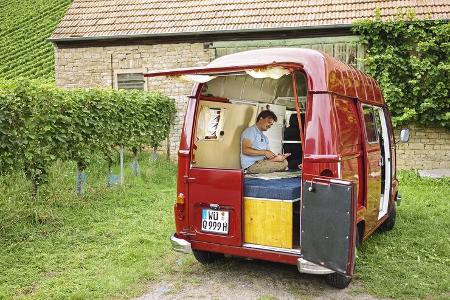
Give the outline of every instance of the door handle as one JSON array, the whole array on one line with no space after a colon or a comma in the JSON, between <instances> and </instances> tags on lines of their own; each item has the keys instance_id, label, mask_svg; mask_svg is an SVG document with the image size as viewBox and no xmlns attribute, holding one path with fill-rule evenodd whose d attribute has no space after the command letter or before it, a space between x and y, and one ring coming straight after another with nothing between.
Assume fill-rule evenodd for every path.
<instances>
[{"instance_id":1,"label":"door handle","mask_svg":"<svg viewBox=\"0 0 450 300\"><path fill-rule=\"evenodd\" d=\"M196 179L197 178L187 176L186 174L184 177L184 178L185 183L191 183L195 181Z\"/></svg>"}]
</instances>

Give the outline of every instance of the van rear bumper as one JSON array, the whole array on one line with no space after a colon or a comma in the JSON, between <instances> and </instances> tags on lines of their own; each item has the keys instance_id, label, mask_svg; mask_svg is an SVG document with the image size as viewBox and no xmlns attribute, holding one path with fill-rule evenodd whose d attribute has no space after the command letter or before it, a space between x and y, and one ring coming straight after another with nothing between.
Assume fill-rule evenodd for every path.
<instances>
[{"instance_id":1,"label":"van rear bumper","mask_svg":"<svg viewBox=\"0 0 450 300\"><path fill-rule=\"evenodd\" d=\"M297 267L299 272L302 273L321 275L335 273L335 271L316 264L306 260L301 257L297 259ZM183 239L177 238L175 233L170 237L173 250L187 254L192 253L191 243ZM227 248L238 248L236 247L228 247ZM203 242L199 245L204 244ZM272 261L277 261L276 259Z\"/></svg>"},{"instance_id":2,"label":"van rear bumper","mask_svg":"<svg viewBox=\"0 0 450 300\"><path fill-rule=\"evenodd\" d=\"M183 239L177 238L175 234L174 233L171 237L171 242L173 250L184 253L188 254L192 252L191 245L191 243Z\"/></svg>"},{"instance_id":3,"label":"van rear bumper","mask_svg":"<svg viewBox=\"0 0 450 300\"><path fill-rule=\"evenodd\" d=\"M316 264L306 260L302 258L298 258L297 263L298 272L303 273L321 275L329 274L334 273L336 272L332 270Z\"/></svg>"}]
</instances>

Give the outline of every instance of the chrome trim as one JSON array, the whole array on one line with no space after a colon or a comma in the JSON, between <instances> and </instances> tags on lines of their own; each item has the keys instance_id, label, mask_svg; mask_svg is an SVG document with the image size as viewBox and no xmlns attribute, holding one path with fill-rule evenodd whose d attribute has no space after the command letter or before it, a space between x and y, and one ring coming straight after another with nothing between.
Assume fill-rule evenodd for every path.
<instances>
[{"instance_id":1,"label":"chrome trim","mask_svg":"<svg viewBox=\"0 0 450 300\"><path fill-rule=\"evenodd\" d=\"M255 249L264 250L274 251L279 252L283 252L288 253L295 254L299 255L301 253L299 249L295 249L281 248L269 246L259 245L255 244L245 243L244 242L243 247Z\"/></svg>"},{"instance_id":2,"label":"chrome trim","mask_svg":"<svg viewBox=\"0 0 450 300\"><path fill-rule=\"evenodd\" d=\"M343 180L339 179L330 179L329 181L332 183L342 184L346 185L350 185L348 184L352 182L348 181L341 179Z\"/></svg>"},{"instance_id":3,"label":"chrome trim","mask_svg":"<svg viewBox=\"0 0 450 300\"><path fill-rule=\"evenodd\" d=\"M184 253L188 254L192 252L191 245L191 243L183 239L182 239L175 237L175 234L173 234L170 238L173 250Z\"/></svg>"},{"instance_id":4,"label":"chrome trim","mask_svg":"<svg viewBox=\"0 0 450 300\"><path fill-rule=\"evenodd\" d=\"M321 275L335 273L335 271L308 261L303 258L298 258L297 263L298 272L303 273Z\"/></svg>"}]
</instances>

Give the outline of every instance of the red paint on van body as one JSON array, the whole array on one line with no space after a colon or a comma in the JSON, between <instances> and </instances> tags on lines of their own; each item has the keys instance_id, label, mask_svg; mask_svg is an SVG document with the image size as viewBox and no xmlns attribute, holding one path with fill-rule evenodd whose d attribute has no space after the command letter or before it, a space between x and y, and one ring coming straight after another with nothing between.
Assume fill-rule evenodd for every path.
<instances>
[{"instance_id":1,"label":"red paint on van body","mask_svg":"<svg viewBox=\"0 0 450 300\"><path fill-rule=\"evenodd\" d=\"M175 76L186 74L218 74L248 69L280 66L305 73L308 87L302 180L311 180L324 174L332 174L334 178L340 178L353 182L356 188L357 206L357 222L366 221L365 239L387 218L387 215L378 220L378 209L373 202L369 205L367 200L373 190L368 191L368 185L377 183L377 179L373 176L379 169L379 145L371 145L366 142L361 105L367 104L383 108L387 118L392 164L391 184L389 205L391 209L398 189L398 182L395 176L395 146L390 117L379 87L375 80L362 72L337 60L332 57L314 50L289 48L276 48L250 51L228 55L217 59L204 67L150 72L144 76L149 77L164 75ZM242 171L237 170L204 169L198 170L191 165L195 117L200 99L201 84L196 84L189 100L181 136L178 160L178 178L177 192L186 195L185 219L176 218L176 235L191 242L192 248L291 264L296 264L298 255L258 249L250 249L242 246L242 211L237 202L242 200ZM202 198L202 186L208 186L208 192L203 196L215 200L208 200L230 209L232 219L229 238L225 238L214 234L205 234L198 230L199 217L192 216L203 204L191 197ZM194 182L199 187L191 187L189 182Z\"/></svg>"}]
</instances>

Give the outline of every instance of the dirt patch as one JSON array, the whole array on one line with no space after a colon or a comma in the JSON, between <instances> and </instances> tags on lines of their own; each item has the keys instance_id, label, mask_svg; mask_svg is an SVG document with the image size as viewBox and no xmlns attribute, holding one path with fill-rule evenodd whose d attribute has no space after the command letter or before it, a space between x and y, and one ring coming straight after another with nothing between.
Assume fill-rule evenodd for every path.
<instances>
[{"instance_id":1,"label":"dirt patch","mask_svg":"<svg viewBox=\"0 0 450 300\"><path fill-rule=\"evenodd\" d=\"M355 279L347 289L339 290L328 286L325 282L324 277L299 273L296 267L283 264L237 258L227 258L223 261L208 266L204 266L194 260L191 254L177 257L175 265L169 274L164 275L149 285L147 293L136 300L165 299L276 299L379 299L365 293L361 285Z\"/></svg>"}]
</instances>

